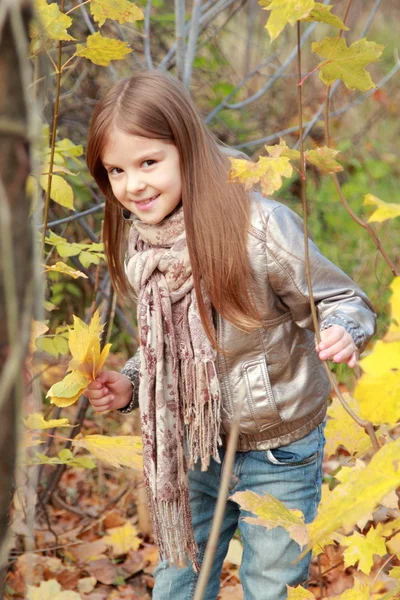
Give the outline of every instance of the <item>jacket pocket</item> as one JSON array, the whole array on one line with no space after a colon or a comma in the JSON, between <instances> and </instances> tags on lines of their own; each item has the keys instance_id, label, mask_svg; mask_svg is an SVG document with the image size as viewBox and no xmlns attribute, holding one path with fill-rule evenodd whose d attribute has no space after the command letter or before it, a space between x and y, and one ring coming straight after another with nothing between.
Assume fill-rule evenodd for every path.
<instances>
[{"instance_id":1,"label":"jacket pocket","mask_svg":"<svg viewBox=\"0 0 400 600\"><path fill-rule=\"evenodd\" d=\"M276 405L269 377L266 360L263 358L258 360L245 363L241 366L246 385L246 395L249 409L259 431L261 432L280 423L282 420Z\"/></svg>"}]
</instances>

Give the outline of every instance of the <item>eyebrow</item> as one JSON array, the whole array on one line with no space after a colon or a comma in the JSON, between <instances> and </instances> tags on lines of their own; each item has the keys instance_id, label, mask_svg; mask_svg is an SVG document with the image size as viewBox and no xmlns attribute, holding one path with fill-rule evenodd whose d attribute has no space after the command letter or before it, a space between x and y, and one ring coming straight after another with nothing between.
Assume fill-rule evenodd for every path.
<instances>
[{"instance_id":1,"label":"eyebrow","mask_svg":"<svg viewBox=\"0 0 400 600\"><path fill-rule=\"evenodd\" d=\"M164 151L162 150L158 150L156 151L151 151L144 153L140 156L138 158L137 157L135 162L139 163L144 161L146 159L158 158L164 155ZM113 163L109 163L105 161L102 161L103 166L107 168L108 167L112 166Z\"/></svg>"}]
</instances>

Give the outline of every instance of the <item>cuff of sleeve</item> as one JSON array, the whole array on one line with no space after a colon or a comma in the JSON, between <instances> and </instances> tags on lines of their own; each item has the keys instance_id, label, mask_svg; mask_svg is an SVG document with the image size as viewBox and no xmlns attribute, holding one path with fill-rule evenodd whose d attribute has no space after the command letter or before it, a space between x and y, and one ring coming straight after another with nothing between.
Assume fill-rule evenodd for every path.
<instances>
[{"instance_id":1,"label":"cuff of sleeve","mask_svg":"<svg viewBox=\"0 0 400 600\"><path fill-rule=\"evenodd\" d=\"M124 407L116 410L120 413L123 414L127 414L131 412L137 407L136 404L136 400L134 392L135 390L135 386L133 382L131 380L132 388L132 396L130 402Z\"/></svg>"},{"instance_id":2,"label":"cuff of sleeve","mask_svg":"<svg viewBox=\"0 0 400 600\"><path fill-rule=\"evenodd\" d=\"M349 318L343 315L333 315L326 318L321 322L320 327L321 331L329 328L334 325L340 325L351 335L358 350L364 346L366 340L366 336L363 330L358 326L356 322Z\"/></svg>"}]
</instances>

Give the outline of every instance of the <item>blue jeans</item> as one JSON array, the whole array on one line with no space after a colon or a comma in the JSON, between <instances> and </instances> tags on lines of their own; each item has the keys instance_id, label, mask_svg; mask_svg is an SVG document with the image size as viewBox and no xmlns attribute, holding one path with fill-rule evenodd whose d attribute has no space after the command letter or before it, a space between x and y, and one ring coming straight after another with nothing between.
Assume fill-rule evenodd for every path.
<instances>
[{"instance_id":1,"label":"blue jeans","mask_svg":"<svg viewBox=\"0 0 400 600\"><path fill-rule=\"evenodd\" d=\"M238 527L240 531L243 547L243 557L239 573L244 592L244 600L285 600L287 596L287 585L295 586L307 581L311 554L292 565L301 552L299 545L291 539L286 531L281 526L268 531L264 527L246 523L242 517L253 516L232 500L228 500L219 540L207 589L204 600L216 600L220 587L220 574L229 543ZM241 452L236 453L229 495L239 491L251 490L259 494L267 491L293 509L301 509L307 522L311 522L315 516L321 493L322 473L322 459L324 443L324 423L302 439L274 450ZM198 547L198 560L201 565L209 535L217 498L225 449L220 448L221 465L212 460L208 471L202 473L198 466L189 473L190 498L194 531ZM153 592L153 600L193 600L198 577L190 565L185 568L170 567L167 561L161 561L155 572L155 586Z\"/></svg>"}]
</instances>

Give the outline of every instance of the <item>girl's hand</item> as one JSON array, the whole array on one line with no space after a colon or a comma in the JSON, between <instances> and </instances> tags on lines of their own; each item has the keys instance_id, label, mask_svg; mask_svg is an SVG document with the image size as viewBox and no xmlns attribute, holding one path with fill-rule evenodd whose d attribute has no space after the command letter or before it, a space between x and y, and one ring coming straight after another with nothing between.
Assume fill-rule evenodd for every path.
<instances>
[{"instance_id":1,"label":"girl's hand","mask_svg":"<svg viewBox=\"0 0 400 600\"><path fill-rule=\"evenodd\" d=\"M125 407L131 401L133 388L130 379L119 372L103 370L97 376L96 380L90 383L84 393L92 406L96 412L102 412L108 410L114 410Z\"/></svg>"},{"instance_id":2,"label":"girl's hand","mask_svg":"<svg viewBox=\"0 0 400 600\"><path fill-rule=\"evenodd\" d=\"M351 335L340 325L334 325L320 332L321 340L320 344L317 347L317 351L321 360L325 360L330 359L337 363L347 363L350 368L355 367L358 359L358 351Z\"/></svg>"}]
</instances>

